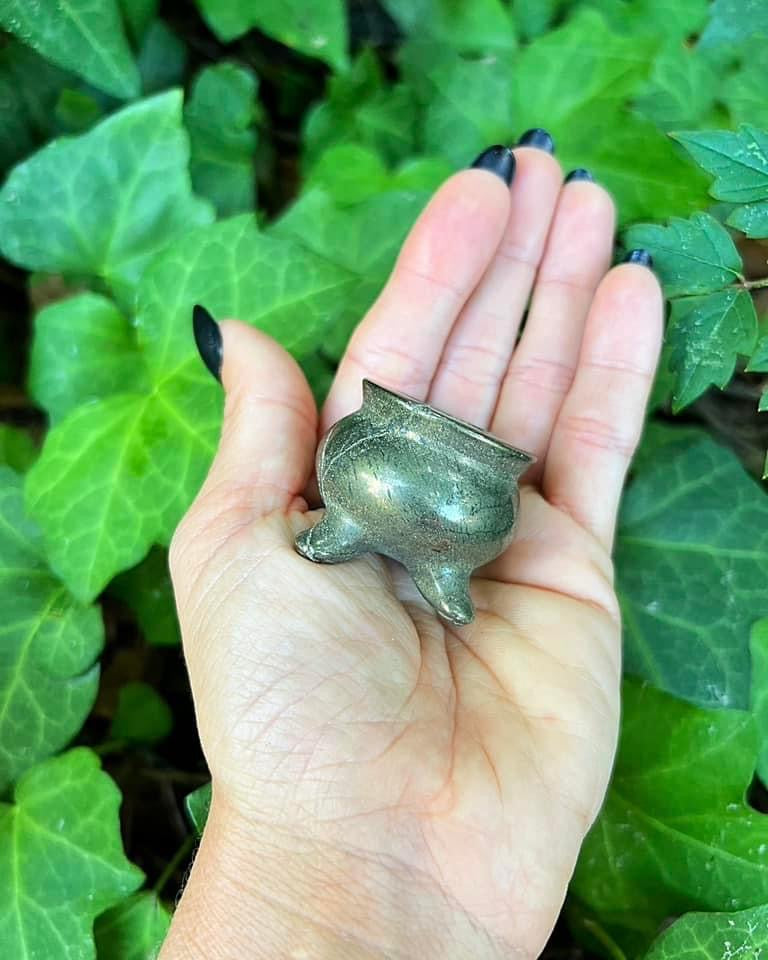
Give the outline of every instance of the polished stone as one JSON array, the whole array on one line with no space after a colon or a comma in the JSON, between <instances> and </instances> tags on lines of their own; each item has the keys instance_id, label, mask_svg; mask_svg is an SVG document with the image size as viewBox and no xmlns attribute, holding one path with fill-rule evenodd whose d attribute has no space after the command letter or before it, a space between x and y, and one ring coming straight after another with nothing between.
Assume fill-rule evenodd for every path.
<instances>
[{"instance_id":1,"label":"polished stone","mask_svg":"<svg viewBox=\"0 0 768 960\"><path fill-rule=\"evenodd\" d=\"M368 552L380 553L403 563L423 596L443 618L455 624L468 624L475 617L468 584L471 572L501 554L512 541L519 505L518 479L535 458L476 427L417 400L363 380L363 406L334 424L320 443L316 458L318 484L327 512L317 524L299 534L294 544L299 552L314 562L339 563Z\"/></svg>"}]
</instances>

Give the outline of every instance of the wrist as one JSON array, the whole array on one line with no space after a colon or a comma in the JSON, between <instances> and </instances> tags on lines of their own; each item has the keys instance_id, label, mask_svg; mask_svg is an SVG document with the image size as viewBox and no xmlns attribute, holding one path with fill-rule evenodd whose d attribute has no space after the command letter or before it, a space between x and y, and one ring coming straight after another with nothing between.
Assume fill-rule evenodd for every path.
<instances>
[{"instance_id":1,"label":"wrist","mask_svg":"<svg viewBox=\"0 0 768 960\"><path fill-rule=\"evenodd\" d=\"M233 960L284 957L288 960L397 960L418 956L423 960L452 960L469 956L483 960L514 957L515 952L491 941L463 912L424 879L382 862L383 858L330 848L317 841L285 836L268 824L244 824L215 797L196 859L159 960Z\"/></svg>"}]
</instances>

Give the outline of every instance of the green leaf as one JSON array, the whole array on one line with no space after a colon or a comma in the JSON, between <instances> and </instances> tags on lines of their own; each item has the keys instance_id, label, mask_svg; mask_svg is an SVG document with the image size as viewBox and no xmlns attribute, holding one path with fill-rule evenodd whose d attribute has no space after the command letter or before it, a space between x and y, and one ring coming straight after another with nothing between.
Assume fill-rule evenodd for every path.
<instances>
[{"instance_id":1,"label":"green leaf","mask_svg":"<svg viewBox=\"0 0 768 960\"><path fill-rule=\"evenodd\" d=\"M444 157L457 168L465 167L489 144L511 142L514 127L510 79L514 68L511 56L503 51L480 58L470 58L444 47L413 40L400 49L400 57L405 75L423 109L419 129L421 150L426 153Z\"/></svg>"},{"instance_id":2,"label":"green leaf","mask_svg":"<svg viewBox=\"0 0 768 960\"><path fill-rule=\"evenodd\" d=\"M686 295L710 293L742 280L742 260L728 232L717 220L705 213L695 213L689 219L671 218L668 226L653 224L638 224L630 227L625 236L625 245L628 249L645 248L653 255L654 269L663 284L665 293L670 298Z\"/></svg>"},{"instance_id":3,"label":"green leaf","mask_svg":"<svg viewBox=\"0 0 768 960\"><path fill-rule=\"evenodd\" d=\"M675 0L674 4L655 0L587 0L583 5L600 12L614 31L625 34L653 34L662 35L667 39L682 42L699 33L708 19L710 0Z\"/></svg>"},{"instance_id":4,"label":"green leaf","mask_svg":"<svg viewBox=\"0 0 768 960\"><path fill-rule=\"evenodd\" d=\"M715 443L702 430L650 425L637 457L632 478L623 499L616 553L618 589L624 619L625 670L697 705L748 708L750 677L748 642L750 626L766 612L765 582L768 575L768 498L731 452Z\"/></svg>"},{"instance_id":5,"label":"green leaf","mask_svg":"<svg viewBox=\"0 0 768 960\"><path fill-rule=\"evenodd\" d=\"M330 147L343 143L351 143L370 148L389 163L396 163L406 158L415 150L417 111L413 90L407 85L386 86L375 54L370 50L364 50L347 72L329 77L327 97L308 112L304 125L303 138L306 158L310 163Z\"/></svg>"},{"instance_id":6,"label":"green leaf","mask_svg":"<svg viewBox=\"0 0 768 960\"><path fill-rule=\"evenodd\" d=\"M257 77L251 70L230 63L222 62L203 70L196 76L185 110L185 122L190 135L191 151L190 171L195 192L209 199L214 205L219 215L224 216L251 210L255 203L255 179L254 160L257 138L253 125L257 116L256 96L258 87Z\"/></svg>"},{"instance_id":7,"label":"green leaf","mask_svg":"<svg viewBox=\"0 0 768 960\"><path fill-rule=\"evenodd\" d=\"M123 31L121 16L116 0L58 0L55 10L44 11L38 6L23 0L0 0L0 25L56 64L76 73L103 91L123 99L134 97L139 93L139 76Z\"/></svg>"},{"instance_id":8,"label":"green leaf","mask_svg":"<svg viewBox=\"0 0 768 960\"><path fill-rule=\"evenodd\" d=\"M97 294L83 293L44 308L36 316L30 363L29 386L32 396L48 413L53 424L58 423L78 405L120 393L140 391L148 385L148 378L132 327L113 302Z\"/></svg>"},{"instance_id":9,"label":"green leaf","mask_svg":"<svg viewBox=\"0 0 768 960\"><path fill-rule=\"evenodd\" d=\"M91 960L95 956L92 929L94 918L136 889L142 881L143 873L126 860L121 845L118 815L120 793L113 782L100 768L98 758L87 749L79 748L33 767L16 785L13 804L0 804L0 890L5 909L1 927L4 952L15 960Z\"/></svg>"},{"instance_id":10,"label":"green leaf","mask_svg":"<svg viewBox=\"0 0 768 960\"><path fill-rule=\"evenodd\" d=\"M170 925L170 914L154 892L142 892L126 899L97 918L94 931L98 960L155 960Z\"/></svg>"},{"instance_id":11,"label":"green leaf","mask_svg":"<svg viewBox=\"0 0 768 960\"><path fill-rule=\"evenodd\" d=\"M299 357L322 344L335 309L339 310L353 284L352 275L287 239L259 233L252 217L245 214L193 232L177 240L145 275L138 297L137 338L150 380L149 391L115 394L73 410L48 433L42 453L26 478L29 509L44 530L48 560L78 598L92 599L115 574L140 562L153 543L167 543L205 476L218 440L222 403L221 389L203 368L193 342L190 319L194 303L203 303L217 316L238 316L268 332Z\"/></svg>"},{"instance_id":12,"label":"green leaf","mask_svg":"<svg viewBox=\"0 0 768 960\"><path fill-rule=\"evenodd\" d=\"M747 372L763 372L768 373L768 334L765 334L759 338L753 353L746 368Z\"/></svg>"},{"instance_id":13,"label":"green leaf","mask_svg":"<svg viewBox=\"0 0 768 960\"><path fill-rule=\"evenodd\" d=\"M331 148L319 157L306 179L306 189L311 190L315 185L325 190L339 206L355 205L373 195L384 192L390 184L390 174L377 154L361 146L353 144L342 144Z\"/></svg>"},{"instance_id":14,"label":"green leaf","mask_svg":"<svg viewBox=\"0 0 768 960\"><path fill-rule=\"evenodd\" d=\"M516 43L512 18L499 0L474 0L470 3L458 3L453 0L383 0L383 5L400 27L408 34L426 35L442 45L450 46L458 50L473 53L496 49L515 49Z\"/></svg>"},{"instance_id":15,"label":"green leaf","mask_svg":"<svg viewBox=\"0 0 768 960\"><path fill-rule=\"evenodd\" d=\"M680 918L658 937L644 960L731 960L736 957L745 960L757 960L768 947L768 905L761 905L751 909L730 913L691 913Z\"/></svg>"},{"instance_id":16,"label":"green leaf","mask_svg":"<svg viewBox=\"0 0 768 960\"><path fill-rule=\"evenodd\" d=\"M719 98L727 107L733 124L751 123L763 129L768 128L768 99L765 95L765 78L768 71L768 46L763 40L753 39L743 47L738 68L722 80Z\"/></svg>"},{"instance_id":17,"label":"green leaf","mask_svg":"<svg viewBox=\"0 0 768 960\"><path fill-rule=\"evenodd\" d=\"M171 731L173 724L173 716L167 703L153 687L143 682L128 682L119 689L117 706L112 721L110 732L111 739L143 743L153 743L166 737Z\"/></svg>"},{"instance_id":18,"label":"green leaf","mask_svg":"<svg viewBox=\"0 0 768 960\"><path fill-rule=\"evenodd\" d=\"M157 15L159 0L119 0L122 16L131 37L138 46L150 25Z\"/></svg>"},{"instance_id":19,"label":"green leaf","mask_svg":"<svg viewBox=\"0 0 768 960\"><path fill-rule=\"evenodd\" d=\"M737 208L729 215L727 223L752 238L763 238L768 237L768 201L745 205Z\"/></svg>"},{"instance_id":20,"label":"green leaf","mask_svg":"<svg viewBox=\"0 0 768 960\"><path fill-rule=\"evenodd\" d=\"M759 753L757 767L757 772L764 784L768 784L768 619L762 619L753 626L750 641L750 646L752 665L751 708L758 731L759 741Z\"/></svg>"},{"instance_id":21,"label":"green leaf","mask_svg":"<svg viewBox=\"0 0 768 960\"><path fill-rule=\"evenodd\" d=\"M712 3L710 20L699 41L700 46L705 49L736 45L759 36L768 38L768 8L762 0L716 0Z\"/></svg>"},{"instance_id":22,"label":"green leaf","mask_svg":"<svg viewBox=\"0 0 768 960\"><path fill-rule=\"evenodd\" d=\"M163 21L158 19L153 21L145 31L138 54L137 63L141 78L141 86L145 96L175 85L183 83L187 59L187 50L185 45L179 38Z\"/></svg>"},{"instance_id":23,"label":"green leaf","mask_svg":"<svg viewBox=\"0 0 768 960\"><path fill-rule=\"evenodd\" d=\"M526 41L531 41L548 30L555 18L562 9L568 5L568 0L513 0L511 12L513 23L519 36Z\"/></svg>"},{"instance_id":24,"label":"green leaf","mask_svg":"<svg viewBox=\"0 0 768 960\"><path fill-rule=\"evenodd\" d=\"M276 40L308 56L322 59L337 70L347 67L347 24L344 0L313 0L312 4L303 0L197 0L197 4L211 28L222 41L229 42L255 27Z\"/></svg>"},{"instance_id":25,"label":"green leaf","mask_svg":"<svg viewBox=\"0 0 768 960\"><path fill-rule=\"evenodd\" d=\"M180 634L166 551L156 547L149 553L144 561L114 579L109 586L109 592L123 601L135 614L147 643L159 646L169 646L180 644Z\"/></svg>"},{"instance_id":26,"label":"green leaf","mask_svg":"<svg viewBox=\"0 0 768 960\"><path fill-rule=\"evenodd\" d=\"M701 167L716 178L709 191L716 199L741 204L768 199L768 133L745 123L738 132L726 131L696 131L675 133L674 137L682 144Z\"/></svg>"},{"instance_id":27,"label":"green leaf","mask_svg":"<svg viewBox=\"0 0 768 960\"><path fill-rule=\"evenodd\" d=\"M52 133L52 116L62 89L72 80L71 75L49 63L29 48L19 43L9 41L0 48L0 171L3 171L29 153Z\"/></svg>"},{"instance_id":28,"label":"green leaf","mask_svg":"<svg viewBox=\"0 0 768 960\"><path fill-rule=\"evenodd\" d=\"M721 81L718 73L697 50L677 39L667 43L654 60L649 81L635 101L635 106L664 130L668 130L697 124L708 115L720 90Z\"/></svg>"},{"instance_id":29,"label":"green leaf","mask_svg":"<svg viewBox=\"0 0 768 960\"><path fill-rule=\"evenodd\" d=\"M198 836L201 836L209 814L212 796L212 787L211 783L207 783L186 796L185 803L188 815Z\"/></svg>"},{"instance_id":30,"label":"green leaf","mask_svg":"<svg viewBox=\"0 0 768 960\"><path fill-rule=\"evenodd\" d=\"M7 466L19 473L23 473L30 467L37 455L37 450L29 434L21 429L4 424L0 424L0 464Z\"/></svg>"},{"instance_id":31,"label":"green leaf","mask_svg":"<svg viewBox=\"0 0 768 960\"><path fill-rule=\"evenodd\" d=\"M521 53L514 73L513 110L518 128L539 126L544 116L557 144L558 155L564 167L586 167L615 194L623 222L646 217L659 218L700 208L704 194L704 180L650 120L627 110L627 103L646 86L658 40L644 35L628 36L613 33L595 10L580 10L565 26L537 39Z\"/></svg>"},{"instance_id":32,"label":"green leaf","mask_svg":"<svg viewBox=\"0 0 768 960\"><path fill-rule=\"evenodd\" d=\"M755 346L758 329L754 302L747 290L729 289L701 296L673 299L666 337L671 349L670 364L678 379L673 397L673 411L678 412L698 397L713 383L722 389L732 379L738 355L750 355Z\"/></svg>"},{"instance_id":33,"label":"green leaf","mask_svg":"<svg viewBox=\"0 0 768 960\"><path fill-rule=\"evenodd\" d=\"M427 191L390 191L373 196L354 206L346 208L339 207L327 192L317 188L304 194L271 229L272 234L290 237L311 251L349 270L356 280L344 299L339 298L330 308L328 335L323 344L323 352L336 360L341 356L352 331L374 301L392 268L400 246L411 226L428 199Z\"/></svg>"},{"instance_id":34,"label":"green leaf","mask_svg":"<svg viewBox=\"0 0 768 960\"><path fill-rule=\"evenodd\" d=\"M749 714L734 710L701 710L649 687L627 682L623 698L623 721L618 755L605 805L583 846L572 885L573 892L608 925L644 933L648 940L665 919L688 910L730 910L762 903L768 900L768 829L766 818L748 805L744 798L753 775L757 748L754 722Z\"/></svg>"},{"instance_id":35,"label":"green leaf","mask_svg":"<svg viewBox=\"0 0 768 960\"><path fill-rule=\"evenodd\" d=\"M98 608L80 606L46 567L39 531L23 512L22 479L7 467L0 467L0 694L0 791L28 767L64 746L77 733L94 703L100 670L96 661L103 644L103 628Z\"/></svg>"},{"instance_id":36,"label":"green leaf","mask_svg":"<svg viewBox=\"0 0 768 960\"><path fill-rule=\"evenodd\" d=\"M174 238L192 226L211 221L213 213L207 203L192 196L187 169L188 143L181 122L181 92L172 91L135 103L114 114L83 136L55 140L13 170L0 193L0 250L9 259L31 270L92 275L103 278L117 294L127 298L149 262Z\"/></svg>"}]
</instances>

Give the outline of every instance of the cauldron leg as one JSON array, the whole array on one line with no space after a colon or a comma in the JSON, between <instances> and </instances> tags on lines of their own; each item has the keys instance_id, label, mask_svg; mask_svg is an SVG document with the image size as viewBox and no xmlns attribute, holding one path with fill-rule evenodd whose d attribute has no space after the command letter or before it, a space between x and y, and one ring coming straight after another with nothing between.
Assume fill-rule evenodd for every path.
<instances>
[{"instance_id":1,"label":"cauldron leg","mask_svg":"<svg viewBox=\"0 0 768 960\"><path fill-rule=\"evenodd\" d=\"M369 549L364 542L360 526L337 509L329 508L321 520L312 527L301 532L296 536L294 544L297 551L310 560L322 563L337 563L349 560Z\"/></svg>"},{"instance_id":2,"label":"cauldron leg","mask_svg":"<svg viewBox=\"0 0 768 960\"><path fill-rule=\"evenodd\" d=\"M412 573L415 584L426 600L447 620L458 625L466 624L474 620L474 609L470 596L469 581L470 571L458 566L443 564L436 564L432 566L423 567Z\"/></svg>"}]
</instances>

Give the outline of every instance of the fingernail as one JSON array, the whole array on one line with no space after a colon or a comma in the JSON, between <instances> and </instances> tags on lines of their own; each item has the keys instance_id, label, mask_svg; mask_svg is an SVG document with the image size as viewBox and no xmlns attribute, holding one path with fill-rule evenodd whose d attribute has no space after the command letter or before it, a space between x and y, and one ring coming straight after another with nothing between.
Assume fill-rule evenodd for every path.
<instances>
[{"instance_id":1,"label":"fingernail","mask_svg":"<svg viewBox=\"0 0 768 960\"><path fill-rule=\"evenodd\" d=\"M508 186L513 179L515 168L515 159L511 149L501 145L495 145L482 152L471 165L471 168L486 170L500 176Z\"/></svg>"},{"instance_id":2,"label":"fingernail","mask_svg":"<svg viewBox=\"0 0 768 960\"><path fill-rule=\"evenodd\" d=\"M193 328L195 341L200 355L209 372L220 382L220 377L222 362L222 338L219 326L209 312L202 305L195 305L193 311Z\"/></svg>"},{"instance_id":3,"label":"fingernail","mask_svg":"<svg viewBox=\"0 0 768 960\"><path fill-rule=\"evenodd\" d=\"M646 249L633 249L626 254L623 261L625 263L635 263L646 267L652 270L653 264L653 260L651 255Z\"/></svg>"},{"instance_id":4,"label":"fingernail","mask_svg":"<svg viewBox=\"0 0 768 960\"><path fill-rule=\"evenodd\" d=\"M588 170L584 168L577 168L567 174L564 181L566 183L581 181L594 182L594 178Z\"/></svg>"},{"instance_id":5,"label":"fingernail","mask_svg":"<svg viewBox=\"0 0 768 960\"><path fill-rule=\"evenodd\" d=\"M518 146L525 146L537 148L551 154L555 153L555 145L552 136L545 130L541 128L533 128L522 134L517 143Z\"/></svg>"}]
</instances>

